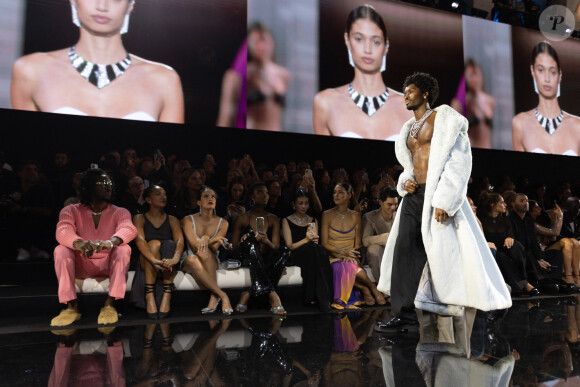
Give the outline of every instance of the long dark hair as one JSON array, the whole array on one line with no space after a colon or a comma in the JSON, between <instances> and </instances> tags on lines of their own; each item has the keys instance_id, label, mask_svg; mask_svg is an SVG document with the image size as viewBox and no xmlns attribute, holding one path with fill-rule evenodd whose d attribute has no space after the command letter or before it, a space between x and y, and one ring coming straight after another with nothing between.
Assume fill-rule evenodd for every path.
<instances>
[{"instance_id":1,"label":"long dark hair","mask_svg":"<svg viewBox=\"0 0 580 387\"><path fill-rule=\"evenodd\" d=\"M531 65L533 66L535 65L535 61L538 55L543 53L547 54L552 57L555 61L556 62L558 71L562 70L561 69L558 55L554 48L548 43L546 42L540 42L533 48Z\"/></svg>"},{"instance_id":2,"label":"long dark hair","mask_svg":"<svg viewBox=\"0 0 580 387\"><path fill-rule=\"evenodd\" d=\"M478 209L481 215L487 215L491 212L492 204L498 204L499 200L503 198L499 193L491 192L482 192L479 198L479 207Z\"/></svg>"},{"instance_id":3,"label":"long dark hair","mask_svg":"<svg viewBox=\"0 0 580 387\"><path fill-rule=\"evenodd\" d=\"M345 33L346 32L349 36L353 23L360 19L367 19L371 21L379 27L383 33L384 43L387 39L387 32L385 24L383 19L372 6L367 5L363 5L356 8L351 11L348 16L347 21Z\"/></svg>"},{"instance_id":4,"label":"long dark hair","mask_svg":"<svg viewBox=\"0 0 580 387\"><path fill-rule=\"evenodd\" d=\"M347 194L350 194L351 196L350 200L349 201L349 208L353 208L357 205L356 200L354 197L353 189L351 185L349 183L343 182L339 182L341 183L337 183L334 187L333 190L338 186L340 186L346 190Z\"/></svg>"}]
</instances>

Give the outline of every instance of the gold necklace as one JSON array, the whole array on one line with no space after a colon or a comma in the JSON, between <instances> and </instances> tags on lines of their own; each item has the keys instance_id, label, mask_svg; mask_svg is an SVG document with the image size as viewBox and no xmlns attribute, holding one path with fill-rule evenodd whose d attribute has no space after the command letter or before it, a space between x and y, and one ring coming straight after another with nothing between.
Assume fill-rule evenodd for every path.
<instances>
[{"instance_id":1,"label":"gold necklace","mask_svg":"<svg viewBox=\"0 0 580 387\"><path fill-rule=\"evenodd\" d=\"M344 220L346 215L348 214L348 208L347 211L343 214L342 214L339 212L337 207L335 207L335 210L338 215L342 221L343 220Z\"/></svg>"}]
</instances>

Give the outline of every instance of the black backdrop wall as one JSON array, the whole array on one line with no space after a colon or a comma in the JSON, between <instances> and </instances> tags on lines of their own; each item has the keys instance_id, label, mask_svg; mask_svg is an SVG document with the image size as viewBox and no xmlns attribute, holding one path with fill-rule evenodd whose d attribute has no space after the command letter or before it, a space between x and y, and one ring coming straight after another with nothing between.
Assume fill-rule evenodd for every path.
<instances>
[{"instance_id":1,"label":"black backdrop wall","mask_svg":"<svg viewBox=\"0 0 580 387\"><path fill-rule=\"evenodd\" d=\"M152 155L154 149L159 148L167 154L174 153L190 160L193 165L200 165L206 153L212 153L219 162L224 163L232 157L240 157L247 153L251 155L255 162L265 162L271 164L279 162L323 159L327 168L344 167L351 169L365 167L369 170L396 163L393 142L351 139L290 133L277 133L254 130L246 130L187 124L181 125L87 117L82 117L45 113L38 113L0 109L0 120L4 123L0 136L0 150L4 150L12 162L32 158L44 163L51 161L56 150L65 150L70 153L74 163L87 166L110 149L122 150L131 147L137 149L140 155ZM544 182L555 184L580 178L580 158L576 157L480 149L473 149L473 176L511 176L514 181L523 176L529 177L531 182Z\"/></svg>"}]
</instances>

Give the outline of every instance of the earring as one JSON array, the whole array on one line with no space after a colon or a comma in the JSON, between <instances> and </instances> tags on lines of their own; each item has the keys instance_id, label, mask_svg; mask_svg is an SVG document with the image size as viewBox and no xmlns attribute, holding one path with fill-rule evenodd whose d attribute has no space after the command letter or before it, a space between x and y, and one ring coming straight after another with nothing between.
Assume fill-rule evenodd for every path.
<instances>
[{"instance_id":1,"label":"earring","mask_svg":"<svg viewBox=\"0 0 580 387\"><path fill-rule=\"evenodd\" d=\"M560 83L558 83L557 94L557 98L561 97L560 96Z\"/></svg>"},{"instance_id":2,"label":"earring","mask_svg":"<svg viewBox=\"0 0 580 387\"><path fill-rule=\"evenodd\" d=\"M202 213L202 208L200 205L199 212L200 216Z\"/></svg>"},{"instance_id":3,"label":"earring","mask_svg":"<svg viewBox=\"0 0 580 387\"><path fill-rule=\"evenodd\" d=\"M348 53L349 63L352 67L355 67L355 64L353 59L352 54L350 49L348 49Z\"/></svg>"},{"instance_id":4,"label":"earring","mask_svg":"<svg viewBox=\"0 0 580 387\"><path fill-rule=\"evenodd\" d=\"M252 199L250 199L249 203L250 207L254 207L255 205L255 201Z\"/></svg>"},{"instance_id":5,"label":"earring","mask_svg":"<svg viewBox=\"0 0 580 387\"><path fill-rule=\"evenodd\" d=\"M72 20L73 24L80 28L81 27L80 20L79 21L77 10L75 5L71 3Z\"/></svg>"},{"instance_id":6,"label":"earring","mask_svg":"<svg viewBox=\"0 0 580 387\"><path fill-rule=\"evenodd\" d=\"M538 94L539 94L539 92L535 78L533 78L534 88L535 93Z\"/></svg>"},{"instance_id":7,"label":"earring","mask_svg":"<svg viewBox=\"0 0 580 387\"><path fill-rule=\"evenodd\" d=\"M124 21L120 31L120 34L124 34L128 32L129 27L129 23L130 15L131 14L127 13L124 18Z\"/></svg>"},{"instance_id":8,"label":"earring","mask_svg":"<svg viewBox=\"0 0 580 387\"><path fill-rule=\"evenodd\" d=\"M386 69L386 53L383 57L381 68L380 67L380 72L384 72Z\"/></svg>"}]
</instances>

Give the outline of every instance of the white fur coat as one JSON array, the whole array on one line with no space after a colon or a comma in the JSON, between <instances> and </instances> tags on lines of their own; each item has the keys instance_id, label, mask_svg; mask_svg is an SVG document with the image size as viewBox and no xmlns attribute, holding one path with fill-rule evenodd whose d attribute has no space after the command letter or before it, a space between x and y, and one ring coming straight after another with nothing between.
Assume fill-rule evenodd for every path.
<instances>
[{"instance_id":1,"label":"white fur coat","mask_svg":"<svg viewBox=\"0 0 580 387\"><path fill-rule=\"evenodd\" d=\"M463 315L463 307L471 307L486 311L511 307L511 298L506 285L468 202L466 198L467 186L471 171L472 161L470 144L467 133L468 124L466 119L449 106L442 105L434 110L437 112L431 144L422 219L422 236L428 259L415 300L415 306L420 309L447 315ZM397 190L403 198L401 206L407 193L403 188L404 182L414 178L412 155L406 144L407 137L414 119L410 119L403 127L395 145L396 156L404 169L398 180ZM390 295L391 280L394 249L398 234L400 213L398 210L386 246L382 262L378 290ZM444 209L450 217L445 223L439 223L434 218L434 208Z\"/></svg>"}]
</instances>

